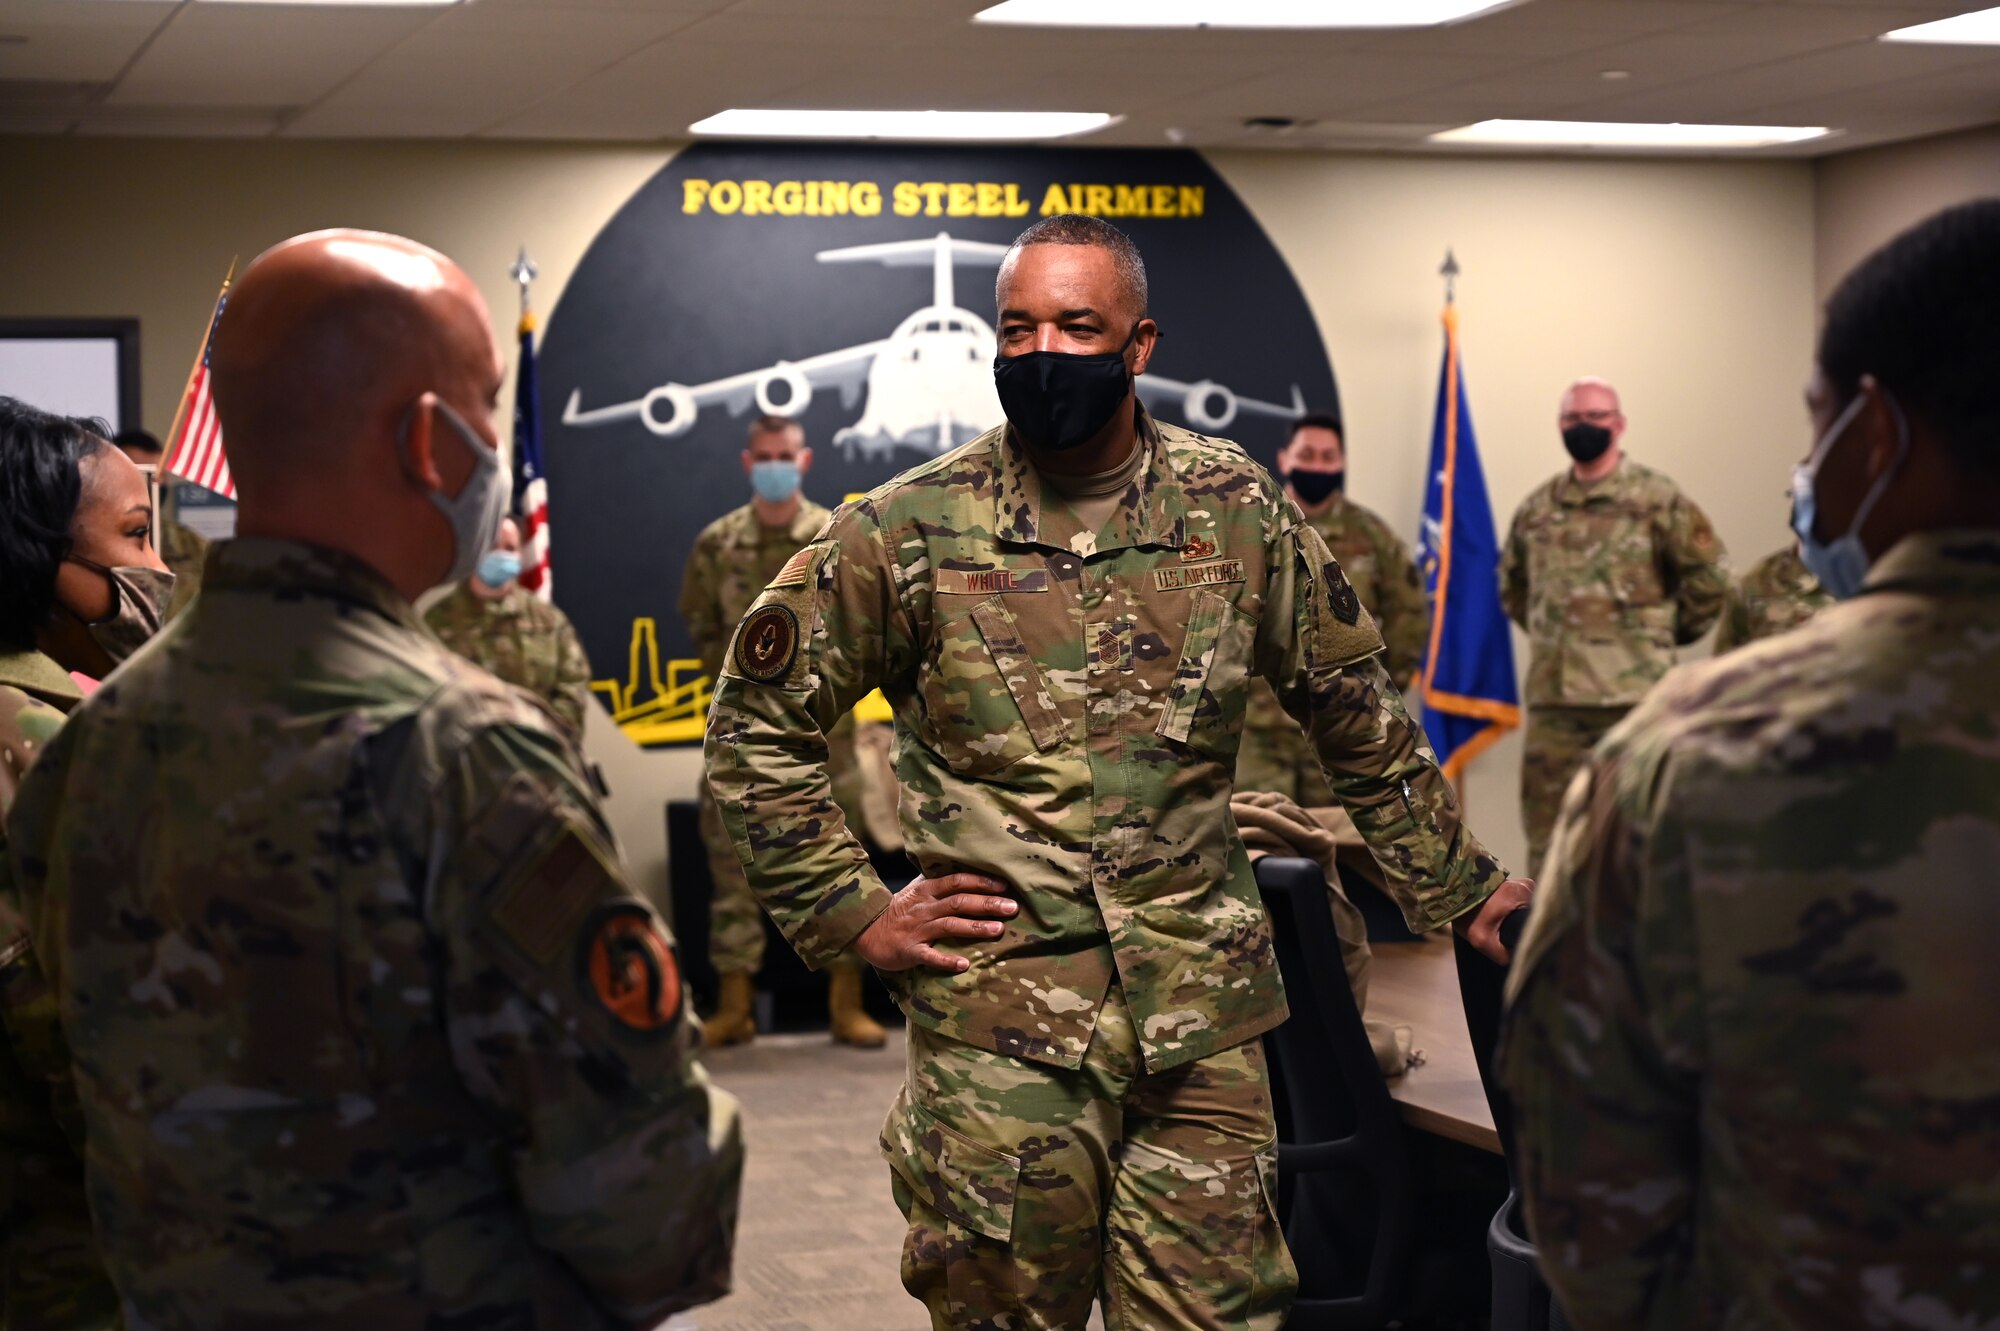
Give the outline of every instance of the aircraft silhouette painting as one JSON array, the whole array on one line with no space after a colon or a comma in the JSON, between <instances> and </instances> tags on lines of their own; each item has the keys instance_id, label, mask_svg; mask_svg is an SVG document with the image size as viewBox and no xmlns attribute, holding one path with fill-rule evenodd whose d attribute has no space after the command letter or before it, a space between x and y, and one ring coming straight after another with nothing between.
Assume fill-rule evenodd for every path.
<instances>
[{"instance_id":1,"label":"aircraft silhouette painting","mask_svg":"<svg viewBox=\"0 0 2000 1331\"><path fill-rule=\"evenodd\" d=\"M674 438L690 432L703 409L719 407L736 417L750 411L793 418L801 416L820 391L836 391L845 410L862 406L860 417L835 432L833 442L849 460L890 461L899 449L932 456L967 442L1001 420L991 369L997 345L993 326L955 300L955 267L997 269L1008 246L955 238L941 231L930 237L821 250L813 256L819 264L932 269L931 299L903 319L885 338L796 360L787 360L695 385L669 380L626 402L586 409L579 390L571 391L561 418L564 425L586 428L635 420L656 436ZM1288 404L1246 398L1210 378L1189 382L1149 373L1138 379L1138 391L1147 408L1210 434L1226 431L1241 413L1289 420L1305 413L1305 400L1295 384Z\"/></svg>"}]
</instances>

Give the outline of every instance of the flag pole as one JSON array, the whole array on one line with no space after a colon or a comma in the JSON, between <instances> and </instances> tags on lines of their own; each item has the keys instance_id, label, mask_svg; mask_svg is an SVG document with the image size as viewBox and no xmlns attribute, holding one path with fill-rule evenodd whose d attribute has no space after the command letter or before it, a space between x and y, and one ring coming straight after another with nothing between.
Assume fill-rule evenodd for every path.
<instances>
[{"instance_id":1,"label":"flag pole","mask_svg":"<svg viewBox=\"0 0 2000 1331\"><path fill-rule=\"evenodd\" d=\"M519 249L516 261L510 270L510 274L519 288L519 319L517 334L534 330L535 325L530 292L531 284L539 276L539 267L530 259L523 244Z\"/></svg>"},{"instance_id":2,"label":"flag pole","mask_svg":"<svg viewBox=\"0 0 2000 1331\"><path fill-rule=\"evenodd\" d=\"M231 284L239 255L233 257L215 301L211 307L211 316L192 364L166 440L174 452L163 457L160 467L161 472L171 472L173 463L180 450L178 436L188 408L191 391L203 361L207 355L217 313Z\"/></svg>"}]
</instances>

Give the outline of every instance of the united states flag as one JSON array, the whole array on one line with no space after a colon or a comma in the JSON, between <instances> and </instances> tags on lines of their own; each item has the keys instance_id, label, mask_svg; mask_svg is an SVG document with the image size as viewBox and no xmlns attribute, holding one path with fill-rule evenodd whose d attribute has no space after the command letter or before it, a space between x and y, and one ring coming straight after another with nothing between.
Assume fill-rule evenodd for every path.
<instances>
[{"instance_id":1,"label":"united states flag","mask_svg":"<svg viewBox=\"0 0 2000 1331\"><path fill-rule=\"evenodd\" d=\"M230 499L235 499L235 489L224 449L221 427L212 398L209 361L214 335L226 305L228 285L226 280L203 342L201 352L188 380L177 418L178 425L167 445L164 469L188 481Z\"/></svg>"},{"instance_id":2,"label":"united states flag","mask_svg":"<svg viewBox=\"0 0 2000 1331\"><path fill-rule=\"evenodd\" d=\"M545 602L552 599L547 493L540 436L534 348L535 319L532 313L524 311L519 326L519 361L517 369L513 435L514 489L513 505L520 522L522 539L520 584Z\"/></svg>"}]
</instances>

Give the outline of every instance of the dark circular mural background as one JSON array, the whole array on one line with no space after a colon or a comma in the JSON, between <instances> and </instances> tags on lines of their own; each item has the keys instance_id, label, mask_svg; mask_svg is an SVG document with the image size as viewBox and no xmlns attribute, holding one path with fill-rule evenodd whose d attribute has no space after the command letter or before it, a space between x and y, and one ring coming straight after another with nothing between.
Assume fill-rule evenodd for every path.
<instances>
[{"instance_id":1,"label":"dark circular mural background","mask_svg":"<svg viewBox=\"0 0 2000 1331\"><path fill-rule=\"evenodd\" d=\"M820 263L815 253L832 248L935 237L1006 244L1033 222L1052 182L1202 186L1200 217L1112 217L1140 246L1148 266L1153 314L1164 333L1151 370L1170 379L1220 384L1242 399L1290 405L1295 387L1309 410L1338 407L1333 369L1303 294L1277 249L1220 176L1192 151L698 144L677 155L628 201L593 241L547 323L538 374L556 600L578 627L598 680L618 682L616 717L640 743L696 738L699 726L660 724L689 714L694 669L669 679L671 662L694 655L677 611L685 555L703 526L749 499L739 457L754 405L737 415L722 405L704 406L686 433L663 438L632 417L586 427L563 423L573 393L584 412L631 401L668 382L693 386L884 338L932 298L932 267ZM885 199L880 215L808 217L684 212L684 180L875 181ZM818 388L800 418L816 454L806 493L828 507L927 459L921 451L870 458L833 446L834 433L860 418L868 401ZM899 181L1009 182L1031 206L1023 217L896 216L891 193ZM1270 465L1285 434L1284 413L1241 411L1222 433ZM956 304L993 322L992 267L956 266ZM1201 429L1175 400L1154 404L1160 418ZM659 698L650 678L656 653L659 681L684 687L672 700ZM634 626L650 618L657 641L649 644Z\"/></svg>"}]
</instances>

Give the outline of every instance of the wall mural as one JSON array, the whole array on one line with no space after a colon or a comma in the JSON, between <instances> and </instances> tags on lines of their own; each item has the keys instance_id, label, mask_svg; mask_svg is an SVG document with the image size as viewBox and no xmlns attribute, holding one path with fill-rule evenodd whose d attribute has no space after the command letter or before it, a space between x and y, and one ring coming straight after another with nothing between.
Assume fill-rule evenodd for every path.
<instances>
[{"instance_id":1,"label":"wall mural","mask_svg":"<svg viewBox=\"0 0 2000 1331\"><path fill-rule=\"evenodd\" d=\"M1009 241L1040 217L1071 210L1105 216L1127 231L1145 254L1161 344L1139 388L1148 409L1164 420L1235 440L1268 465L1295 414L1338 408L1333 370L1301 290L1268 237L1219 176L1193 151L697 145L676 156L622 208L593 241L550 319L538 360L558 602L577 625L599 678L592 688L630 738L647 745L699 742L710 688L677 614L683 562L701 527L749 499L740 457L748 422L759 412L798 418L816 454L805 492L829 507L978 435L1002 419L993 385L993 275Z\"/></svg>"}]
</instances>

